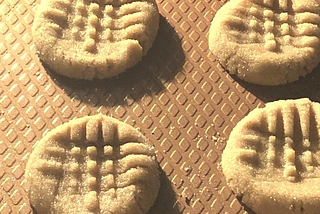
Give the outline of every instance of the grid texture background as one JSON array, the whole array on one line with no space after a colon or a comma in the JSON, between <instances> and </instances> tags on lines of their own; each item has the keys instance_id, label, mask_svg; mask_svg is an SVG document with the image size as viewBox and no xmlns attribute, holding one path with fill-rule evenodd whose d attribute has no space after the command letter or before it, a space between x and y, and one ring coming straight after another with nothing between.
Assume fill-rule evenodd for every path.
<instances>
[{"instance_id":1,"label":"grid texture background","mask_svg":"<svg viewBox=\"0 0 320 214\"><path fill-rule=\"evenodd\" d=\"M26 163L35 143L48 131L73 118L100 113L119 119L139 129L155 147L159 164L162 170L160 194L149 214L205 213L209 214L228 213L247 213L226 184L224 177L219 166L221 155L230 132L237 122L255 107L264 105L265 102L283 98L293 98L307 96L319 102L319 72L315 72L302 80L285 86L271 87L263 87L247 84L231 76L219 66L213 55L209 53L207 40L210 23L216 12L225 2L214 0L156 0L161 15L159 33L151 49L141 62L116 78L94 81L70 80L46 69L39 60L34 49L31 29L36 8L40 0L0 0L0 175L0 213L33 213L25 189L24 172Z\"/></svg>"}]
</instances>

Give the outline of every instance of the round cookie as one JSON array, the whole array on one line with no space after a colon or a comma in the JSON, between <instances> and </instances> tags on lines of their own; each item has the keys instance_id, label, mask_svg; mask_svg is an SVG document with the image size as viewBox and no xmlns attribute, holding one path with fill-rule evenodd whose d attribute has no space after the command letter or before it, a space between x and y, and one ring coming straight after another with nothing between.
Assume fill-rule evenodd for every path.
<instances>
[{"instance_id":1,"label":"round cookie","mask_svg":"<svg viewBox=\"0 0 320 214\"><path fill-rule=\"evenodd\" d=\"M315 214L319 213L320 207L320 187L318 183L320 179L320 104L305 98L304 99L275 101L267 104L264 108L257 108L251 112L237 124L231 133L225 149L222 156L222 168L228 184L241 201L253 210L256 214L285 214L300 213Z\"/></svg>"},{"instance_id":2,"label":"round cookie","mask_svg":"<svg viewBox=\"0 0 320 214\"><path fill-rule=\"evenodd\" d=\"M304 76L314 70L320 61L320 44L319 40L320 36L320 7L317 0L308 0L304 1L296 0L289 1L277 0L232 0L223 6L216 14L212 21L209 33L209 48L226 70L244 80L248 82L263 85L277 85L284 84L298 80L300 76Z\"/></svg>"},{"instance_id":3,"label":"round cookie","mask_svg":"<svg viewBox=\"0 0 320 214\"><path fill-rule=\"evenodd\" d=\"M26 182L28 186L27 190L31 204L38 214L91 213L134 214L146 214L156 199L160 185L158 165L156 161L153 147L148 144L144 136L131 126L112 118L100 114L76 119L55 128L39 141L31 154L26 167Z\"/></svg>"},{"instance_id":4,"label":"round cookie","mask_svg":"<svg viewBox=\"0 0 320 214\"><path fill-rule=\"evenodd\" d=\"M75 1L63 0L42 0L37 10L32 28L34 43L39 55L40 59L53 70L62 75L73 78L91 80L95 78L101 79L111 77L120 74L140 61L151 47L158 31L159 21L159 14L157 6L154 0L107 0L103 1L79 0Z\"/></svg>"}]
</instances>

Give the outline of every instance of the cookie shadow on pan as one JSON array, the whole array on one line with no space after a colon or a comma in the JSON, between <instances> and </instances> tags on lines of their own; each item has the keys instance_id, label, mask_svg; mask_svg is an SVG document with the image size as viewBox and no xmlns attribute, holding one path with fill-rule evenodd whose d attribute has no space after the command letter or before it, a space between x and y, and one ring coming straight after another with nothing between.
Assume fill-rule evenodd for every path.
<instances>
[{"instance_id":1,"label":"cookie shadow on pan","mask_svg":"<svg viewBox=\"0 0 320 214\"><path fill-rule=\"evenodd\" d=\"M164 17L160 16L159 31L157 36L151 48L138 64L115 77L100 80L96 79L92 81L73 79L60 75L53 71L52 71L45 65L45 69L52 78L55 83L60 87L72 98L77 99L86 103L92 104L92 100L98 100L97 105L111 106L118 105L128 105L128 97L132 100L137 101L142 99L146 95L153 96L164 90L166 84L174 79L177 73L181 71L185 61L185 57L180 39L173 27L168 23Z\"/></svg>"},{"instance_id":2,"label":"cookie shadow on pan","mask_svg":"<svg viewBox=\"0 0 320 214\"><path fill-rule=\"evenodd\" d=\"M244 210L249 214L257 214L254 212L248 207L243 203L242 203L241 199L237 198L242 206L243 206Z\"/></svg>"},{"instance_id":3,"label":"cookie shadow on pan","mask_svg":"<svg viewBox=\"0 0 320 214\"><path fill-rule=\"evenodd\" d=\"M148 214L181 214L181 212L178 205L176 195L173 189L172 188L170 180L169 180L164 171L160 169L160 187L159 191L158 196L153 206L149 211Z\"/></svg>"},{"instance_id":4,"label":"cookie shadow on pan","mask_svg":"<svg viewBox=\"0 0 320 214\"><path fill-rule=\"evenodd\" d=\"M309 74L304 77L300 77L300 79L294 82L283 85L275 86L262 86L249 83L244 81L233 75L232 74L232 78L239 84L248 91L254 95L259 99L264 102L269 102L277 100L286 99L295 99L302 98L306 97L313 101L320 102L320 64Z\"/></svg>"},{"instance_id":5,"label":"cookie shadow on pan","mask_svg":"<svg viewBox=\"0 0 320 214\"><path fill-rule=\"evenodd\" d=\"M32 210L32 214L38 214L35 209L32 205L30 205Z\"/></svg>"}]
</instances>

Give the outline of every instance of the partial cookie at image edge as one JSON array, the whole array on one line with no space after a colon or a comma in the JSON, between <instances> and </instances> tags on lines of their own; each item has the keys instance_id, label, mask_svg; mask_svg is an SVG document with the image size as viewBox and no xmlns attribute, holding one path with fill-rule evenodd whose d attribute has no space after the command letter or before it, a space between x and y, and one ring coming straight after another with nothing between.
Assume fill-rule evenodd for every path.
<instances>
[{"instance_id":1,"label":"partial cookie at image edge","mask_svg":"<svg viewBox=\"0 0 320 214\"><path fill-rule=\"evenodd\" d=\"M305 98L294 100L283 100L267 103L266 107L254 109L237 124L231 133L225 149L224 149L221 162L224 175L229 186L237 197L248 207L258 214L288 214L292 212L314 214L318 213L320 206L320 188L316 183L320 178L318 155L320 152L319 146L320 122L320 104Z\"/></svg>"},{"instance_id":2,"label":"partial cookie at image edge","mask_svg":"<svg viewBox=\"0 0 320 214\"><path fill-rule=\"evenodd\" d=\"M53 0L43 0L37 8L35 18L32 29L33 39L39 57L52 71L71 78L88 80L109 78L116 76L137 64L150 49L157 35L159 26L159 13L157 5L154 0L133 1L129 3L121 5L90 3L83 1L72 2Z\"/></svg>"},{"instance_id":3,"label":"partial cookie at image edge","mask_svg":"<svg viewBox=\"0 0 320 214\"><path fill-rule=\"evenodd\" d=\"M318 29L320 25L320 7L318 2L314 0L309 0L303 4L295 0L293 6L279 4L280 10L275 2L271 8L260 1L253 2L246 0L232 0L223 5L217 12L211 23L208 40L209 44L209 48L216 57L220 63L230 74L234 75L247 82L265 86L281 85L296 81L314 70L320 62L320 58L318 56L320 52L320 34Z\"/></svg>"}]
</instances>

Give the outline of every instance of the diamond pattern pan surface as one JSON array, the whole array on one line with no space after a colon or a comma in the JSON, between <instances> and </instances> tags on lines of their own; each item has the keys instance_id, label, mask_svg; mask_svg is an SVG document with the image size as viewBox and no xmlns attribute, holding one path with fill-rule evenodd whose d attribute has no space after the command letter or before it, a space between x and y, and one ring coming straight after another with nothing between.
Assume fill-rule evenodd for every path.
<instances>
[{"instance_id":1,"label":"diamond pattern pan surface","mask_svg":"<svg viewBox=\"0 0 320 214\"><path fill-rule=\"evenodd\" d=\"M39 61L33 43L31 29L39 0L0 0L0 177L0 214L19 213L33 213L25 189L24 171L27 161L35 143L51 129L73 118L101 113L128 123L141 131L155 147L157 159L161 169L161 187L158 199L148 214L170 214L187 213L200 214L237 213L241 214L250 213L232 193L226 182L220 167L221 155L231 130L249 111L269 101L286 98L308 97L315 101L320 101L320 74L316 71L296 82L282 86L266 87L249 84L229 75L218 63L208 48L208 31L212 20L216 12L225 2L216 0L156 0L160 13L160 26L158 35L152 47L140 63L117 77L109 79L90 81L68 79L49 70Z\"/></svg>"}]
</instances>

